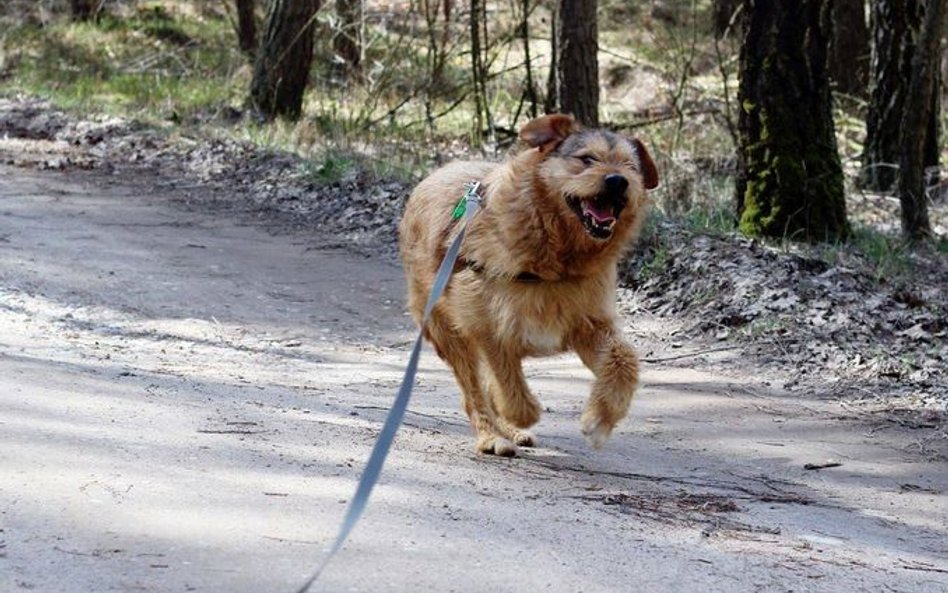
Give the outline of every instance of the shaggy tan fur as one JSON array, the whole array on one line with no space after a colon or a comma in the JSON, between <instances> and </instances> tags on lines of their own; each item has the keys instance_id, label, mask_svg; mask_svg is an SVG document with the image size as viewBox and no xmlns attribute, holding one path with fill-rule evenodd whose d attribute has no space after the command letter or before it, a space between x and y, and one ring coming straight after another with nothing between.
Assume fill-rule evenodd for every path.
<instances>
[{"instance_id":1,"label":"shaggy tan fur","mask_svg":"<svg viewBox=\"0 0 948 593\"><path fill-rule=\"evenodd\" d=\"M626 415L639 378L636 353L620 335L615 314L616 264L644 219L647 202L646 191L659 183L655 167L643 144L607 131L583 129L569 116L553 114L528 122L520 132L521 145L503 162L454 162L436 171L420 183L409 198L400 228L400 248L408 282L408 304L416 322L420 322L435 273L459 225L451 216L467 182L481 182L482 211L469 224L458 265L424 332L440 356L451 366L461 391L464 407L477 434L477 451L502 455L517 455L517 446L534 446L536 438L524 429L538 422L542 407L525 382L521 359L574 350L596 378L581 418L582 432L594 447L601 448L618 421Z\"/></svg>"}]
</instances>

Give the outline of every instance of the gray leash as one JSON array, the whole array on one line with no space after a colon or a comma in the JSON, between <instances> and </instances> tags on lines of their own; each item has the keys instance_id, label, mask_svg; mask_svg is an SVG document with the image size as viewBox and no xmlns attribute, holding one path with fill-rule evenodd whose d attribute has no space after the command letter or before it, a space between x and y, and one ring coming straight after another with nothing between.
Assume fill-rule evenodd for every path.
<instances>
[{"instance_id":1,"label":"gray leash","mask_svg":"<svg viewBox=\"0 0 948 593\"><path fill-rule=\"evenodd\" d=\"M377 481L397 431L402 422L412 391L423 341L423 330L429 319L433 307L443 293L452 273L467 226L478 211L480 199L477 192L480 183L472 182L465 185L466 192L458 203L453 215L455 219L463 218L459 224L459 230L440 265L427 301L421 327L415 341L401 385L364 469L354 496L351 500L335 541L313 574L296 593L306 593L321 574L330 561L340 549L364 512L373 489Z\"/></svg>"}]
</instances>

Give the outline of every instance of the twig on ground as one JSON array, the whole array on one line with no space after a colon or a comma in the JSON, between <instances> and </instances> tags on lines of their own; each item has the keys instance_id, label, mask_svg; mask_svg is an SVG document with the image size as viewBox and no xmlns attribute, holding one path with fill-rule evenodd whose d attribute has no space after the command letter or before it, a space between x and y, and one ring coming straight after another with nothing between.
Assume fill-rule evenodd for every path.
<instances>
[{"instance_id":1,"label":"twig on ground","mask_svg":"<svg viewBox=\"0 0 948 593\"><path fill-rule=\"evenodd\" d=\"M667 357L649 358L644 358L640 359L642 362L651 363L667 362L711 353L741 349L746 346L742 344L735 345L712 348Z\"/></svg>"}]
</instances>

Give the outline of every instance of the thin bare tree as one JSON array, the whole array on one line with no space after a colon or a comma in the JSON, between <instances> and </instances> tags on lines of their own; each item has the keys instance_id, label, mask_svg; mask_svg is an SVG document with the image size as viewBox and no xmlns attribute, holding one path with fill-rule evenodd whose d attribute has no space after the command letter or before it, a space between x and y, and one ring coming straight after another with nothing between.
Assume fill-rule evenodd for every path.
<instances>
[{"instance_id":1,"label":"thin bare tree","mask_svg":"<svg viewBox=\"0 0 948 593\"><path fill-rule=\"evenodd\" d=\"M490 108L487 83L489 74L484 55L488 44L487 35L486 0L471 0L470 21L472 86L474 95L475 105L474 131L478 139L486 135L492 141L494 129Z\"/></svg>"},{"instance_id":2,"label":"thin bare tree","mask_svg":"<svg viewBox=\"0 0 948 593\"><path fill-rule=\"evenodd\" d=\"M362 63L362 54L363 4L362 0L336 0L335 6L338 22L333 39L333 47L336 58L343 64L347 75L352 80L361 81L363 76Z\"/></svg>"}]
</instances>

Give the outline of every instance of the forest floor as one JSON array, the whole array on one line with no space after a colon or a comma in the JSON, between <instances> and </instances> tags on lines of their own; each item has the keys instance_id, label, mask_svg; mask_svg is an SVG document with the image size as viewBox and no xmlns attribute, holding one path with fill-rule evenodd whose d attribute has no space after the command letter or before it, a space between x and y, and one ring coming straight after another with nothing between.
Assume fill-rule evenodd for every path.
<instances>
[{"instance_id":1,"label":"forest floor","mask_svg":"<svg viewBox=\"0 0 948 593\"><path fill-rule=\"evenodd\" d=\"M0 100L0 589L7 591L292 591L303 581L332 537L400 378L414 329L404 312L403 281L394 253L394 227L407 186L357 177L321 185L296 158L227 141L168 135L118 119L77 119L30 98ZM528 377L547 409L537 429L541 445L512 460L477 456L448 370L427 350L411 409L366 517L317 590L340 591L667 591L851 591L942 592L948 571L948 321L948 263L938 250L906 256L904 267L883 276L859 254L768 246L733 235L693 233L668 220L656 224L624 267L620 306L628 334L643 356L644 381L631 413L603 451L589 450L578 431L578 417L590 376L571 355L529 363ZM945 233L945 204L934 204L934 224Z\"/></svg>"}]
</instances>

